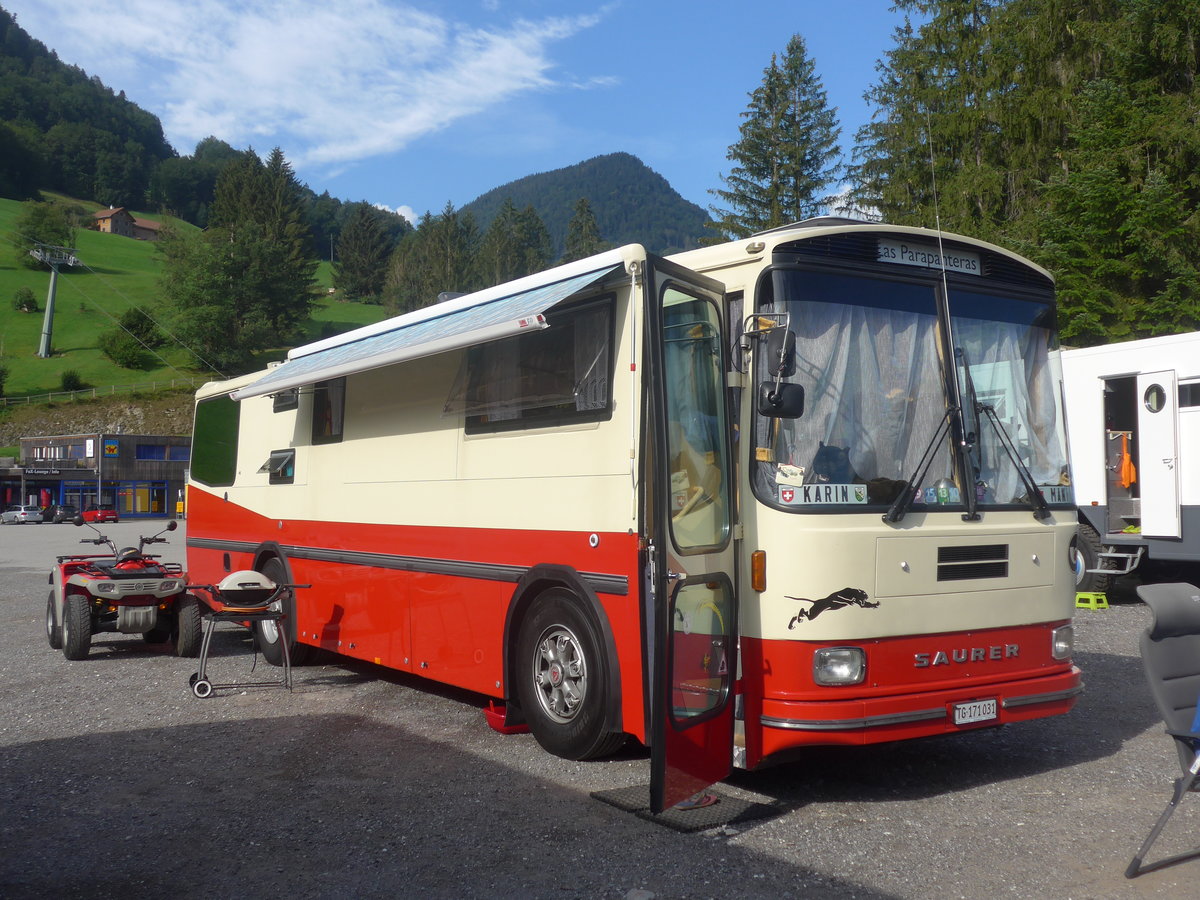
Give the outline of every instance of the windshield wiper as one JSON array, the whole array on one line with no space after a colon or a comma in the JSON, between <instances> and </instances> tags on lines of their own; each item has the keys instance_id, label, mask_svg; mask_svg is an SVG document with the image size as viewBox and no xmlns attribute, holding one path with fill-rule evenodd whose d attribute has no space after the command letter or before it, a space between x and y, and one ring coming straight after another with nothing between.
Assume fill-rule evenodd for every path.
<instances>
[{"instance_id":1,"label":"windshield wiper","mask_svg":"<svg viewBox=\"0 0 1200 900\"><path fill-rule=\"evenodd\" d=\"M965 413L961 410L958 418L960 429L960 463L963 467L967 483L964 500L968 511L962 517L964 521L978 521L980 517L978 510L978 497L975 486L979 478L979 473L973 463L970 452L975 445L978 435L972 431L968 431ZM970 407L975 412L975 423L978 424L980 409L967 356L965 350L955 346L955 359L961 359ZM955 373L955 383L957 388L957 373Z\"/></svg>"},{"instance_id":2,"label":"windshield wiper","mask_svg":"<svg viewBox=\"0 0 1200 900\"><path fill-rule=\"evenodd\" d=\"M1039 521L1049 518L1051 514L1043 494L1036 484L1032 474L1021 459L1014 443L991 405L983 405L978 408L992 425L1007 455L1017 470L1034 507L1033 516Z\"/></svg>"},{"instance_id":3,"label":"windshield wiper","mask_svg":"<svg viewBox=\"0 0 1200 900\"><path fill-rule=\"evenodd\" d=\"M992 405L979 404L976 394L966 353L962 348L955 348L955 355L962 360L970 404L975 411L977 423L981 415L989 421L1008 457L1016 469L1024 485L1034 507L1033 516L1039 521L1048 518L1051 514L1042 493L1037 487L1031 472L1021 459L1013 441L1001 422ZM963 447L969 450L976 440L978 435L964 432ZM977 498L972 490L968 506L968 513L973 519L979 517L974 508ZM966 461L970 464L969 452ZM972 481L976 480L973 473Z\"/></svg>"},{"instance_id":4,"label":"windshield wiper","mask_svg":"<svg viewBox=\"0 0 1200 900\"><path fill-rule=\"evenodd\" d=\"M906 481L902 490L882 518L885 523L896 523L903 519L913 501L916 488L923 481L932 462L937 446L949 429L950 416L957 411L955 407L948 407L937 430L924 451L912 476Z\"/></svg>"}]
</instances>

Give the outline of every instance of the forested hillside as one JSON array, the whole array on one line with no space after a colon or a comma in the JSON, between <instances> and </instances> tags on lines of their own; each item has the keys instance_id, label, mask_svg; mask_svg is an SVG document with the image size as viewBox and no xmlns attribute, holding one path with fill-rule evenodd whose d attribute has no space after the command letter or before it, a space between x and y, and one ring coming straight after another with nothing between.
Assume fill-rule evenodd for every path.
<instances>
[{"instance_id":1,"label":"forested hillside","mask_svg":"<svg viewBox=\"0 0 1200 900\"><path fill-rule=\"evenodd\" d=\"M662 176L628 153L614 153L596 157L569 167L525 177L491 190L462 208L473 215L481 228L486 228L508 199L519 209L532 205L545 224L557 254L561 253L574 205L581 197L589 200L601 237L611 244L641 243L654 252L665 253L694 248L705 234L708 213L681 197Z\"/></svg>"},{"instance_id":2,"label":"forested hillside","mask_svg":"<svg viewBox=\"0 0 1200 900\"><path fill-rule=\"evenodd\" d=\"M207 227L217 179L225 167L240 160L246 154L213 135L200 142L190 155L181 155L166 142L159 120L78 67L63 62L40 41L29 36L10 13L0 8L0 198L21 199L36 197L39 190L51 190L102 204L169 213L200 227ZM550 236L553 259L562 253L569 220L580 197L589 199L602 239L614 245L638 241L660 252L693 247L705 232L706 212L681 198L661 176L627 153L615 153L552 172L529 176L488 192L460 210L471 213L484 231L509 198L519 210L531 206L541 217ZM361 203L344 201L301 185L314 254L327 258ZM412 227L395 213L379 212L378 219L393 245Z\"/></svg>"},{"instance_id":3,"label":"forested hillside","mask_svg":"<svg viewBox=\"0 0 1200 900\"><path fill-rule=\"evenodd\" d=\"M969 2L897 1L897 7L925 20L920 26L899 30L868 97L880 111L859 133L854 176L858 201L897 223L944 227L994 241L1027 254L1056 274L1063 338L1083 345L1200 329L1200 2L1196 0L1080 0L1071 4L1044 0L973 0Z\"/></svg>"},{"instance_id":4,"label":"forested hillside","mask_svg":"<svg viewBox=\"0 0 1200 900\"><path fill-rule=\"evenodd\" d=\"M62 62L45 45L26 34L7 11L0 9L0 196L18 200L34 196L39 188L52 190L110 205L142 205L156 163L174 156L157 117L146 112L77 67Z\"/></svg>"}]
</instances>

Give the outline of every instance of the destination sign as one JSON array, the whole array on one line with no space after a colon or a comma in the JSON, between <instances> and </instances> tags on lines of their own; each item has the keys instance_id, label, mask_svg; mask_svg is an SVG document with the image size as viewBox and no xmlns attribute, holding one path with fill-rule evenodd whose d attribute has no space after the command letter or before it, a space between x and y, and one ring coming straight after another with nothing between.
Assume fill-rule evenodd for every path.
<instances>
[{"instance_id":1,"label":"destination sign","mask_svg":"<svg viewBox=\"0 0 1200 900\"><path fill-rule=\"evenodd\" d=\"M932 245L888 238L880 238L877 259L882 262L948 271L979 276L983 273L979 254L970 251L956 250L940 250L936 245Z\"/></svg>"}]
</instances>

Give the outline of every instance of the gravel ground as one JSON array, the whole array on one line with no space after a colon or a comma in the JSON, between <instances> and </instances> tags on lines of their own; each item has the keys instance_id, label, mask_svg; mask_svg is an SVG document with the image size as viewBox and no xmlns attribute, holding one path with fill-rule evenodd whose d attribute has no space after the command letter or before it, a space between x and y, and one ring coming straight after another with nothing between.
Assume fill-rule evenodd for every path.
<instances>
[{"instance_id":1,"label":"gravel ground","mask_svg":"<svg viewBox=\"0 0 1200 900\"><path fill-rule=\"evenodd\" d=\"M594 800L590 792L647 784L648 758L640 748L603 762L573 763L547 756L528 735L501 736L485 726L479 697L333 656L297 670L295 690L231 690L200 702L187 689L195 664L132 636L98 635L88 660L72 663L46 645L43 626L47 571L57 553L78 552L76 528L46 525L0 527L0 820L4 828L0 897L354 897L691 898L1102 898L1195 896L1200 859L1127 881L1121 873L1169 796L1177 762L1145 688L1136 646L1149 615L1123 582L1106 611L1079 611L1076 647L1088 690L1069 717L896 746L812 751L793 763L732 777L721 790L735 797L779 804L772 818L690 834L677 832ZM1152 860L1200 844L1200 798L1187 799L1151 853ZM221 631L210 671L219 679L249 676L251 648L241 632ZM105 527L122 544L140 531L138 522ZM161 552L182 562L183 530Z\"/></svg>"}]
</instances>

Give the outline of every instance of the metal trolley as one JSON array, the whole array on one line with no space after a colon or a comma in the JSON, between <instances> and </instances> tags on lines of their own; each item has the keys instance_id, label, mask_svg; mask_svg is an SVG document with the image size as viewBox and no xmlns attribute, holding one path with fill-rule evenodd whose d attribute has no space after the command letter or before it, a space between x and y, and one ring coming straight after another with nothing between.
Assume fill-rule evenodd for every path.
<instances>
[{"instance_id":1,"label":"metal trolley","mask_svg":"<svg viewBox=\"0 0 1200 900\"><path fill-rule=\"evenodd\" d=\"M291 658L287 639L282 639L283 629L281 623L287 615L283 607L282 596L287 589L308 586L275 583L258 571L242 570L227 575L218 585L188 585L189 590L201 590L208 594L210 611L203 616L204 630L199 656L199 668L189 679L190 688L196 698L203 699L210 697L217 689L238 688L283 687L292 690ZM213 634L219 622L229 622L243 625L258 621L274 621L280 630L283 661L283 678L266 681L215 682L210 679L207 669ZM257 647L251 671L257 666Z\"/></svg>"}]
</instances>

